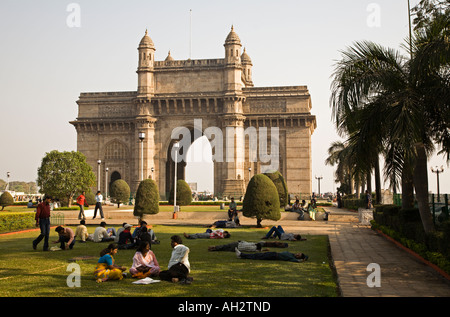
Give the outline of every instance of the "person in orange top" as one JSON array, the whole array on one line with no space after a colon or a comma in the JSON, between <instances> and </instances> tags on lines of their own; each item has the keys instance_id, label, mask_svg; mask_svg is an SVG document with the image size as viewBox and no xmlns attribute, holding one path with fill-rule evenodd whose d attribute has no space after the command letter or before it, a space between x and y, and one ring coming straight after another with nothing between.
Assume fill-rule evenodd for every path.
<instances>
[{"instance_id":1,"label":"person in orange top","mask_svg":"<svg viewBox=\"0 0 450 317\"><path fill-rule=\"evenodd\" d=\"M77 200L77 204L80 208L80 213L79 211L78 219L85 219L84 208L86 201L85 195L85 191L83 191L81 195L78 196Z\"/></svg>"}]
</instances>

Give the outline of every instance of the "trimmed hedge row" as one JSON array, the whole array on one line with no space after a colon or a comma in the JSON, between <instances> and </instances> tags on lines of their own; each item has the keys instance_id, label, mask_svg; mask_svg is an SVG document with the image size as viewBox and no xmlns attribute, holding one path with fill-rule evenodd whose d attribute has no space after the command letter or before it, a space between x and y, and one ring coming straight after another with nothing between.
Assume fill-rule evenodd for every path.
<instances>
[{"instance_id":1,"label":"trimmed hedge row","mask_svg":"<svg viewBox=\"0 0 450 317\"><path fill-rule=\"evenodd\" d=\"M375 207L373 214L374 216L372 223L372 227L380 230L406 247L417 253L425 259L438 266L446 272L450 274L450 221L443 222L438 226L436 231L428 234L424 231L420 215L418 208L403 209L399 206L395 205L379 205Z\"/></svg>"},{"instance_id":2,"label":"trimmed hedge row","mask_svg":"<svg viewBox=\"0 0 450 317\"><path fill-rule=\"evenodd\" d=\"M6 213L0 213L0 231L1 233L14 231L32 228L36 227L35 226L35 214L31 212L21 212L15 213L10 212Z\"/></svg>"}]
</instances>

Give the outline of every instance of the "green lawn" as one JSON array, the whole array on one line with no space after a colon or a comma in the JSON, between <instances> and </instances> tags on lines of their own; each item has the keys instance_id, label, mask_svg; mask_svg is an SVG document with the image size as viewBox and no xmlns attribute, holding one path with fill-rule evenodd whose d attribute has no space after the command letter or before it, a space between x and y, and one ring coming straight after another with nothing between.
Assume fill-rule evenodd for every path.
<instances>
[{"instance_id":1,"label":"green lawn","mask_svg":"<svg viewBox=\"0 0 450 317\"><path fill-rule=\"evenodd\" d=\"M181 285L163 281L159 283L147 285L136 285L131 283L136 279L128 278L118 281L109 281L102 283L96 283L92 274L96 264L100 250L106 247L107 243L76 243L74 249L68 251L42 252L43 240L36 251L32 249L32 240L40 233L36 231L19 233L10 235L0 235L0 296L5 297L52 297L67 296L71 297L116 296L188 297L333 297L337 296L337 288L333 273L329 266L328 251L328 240L326 236L306 236L308 241L290 242L287 249L272 248L271 251L303 252L311 257L305 263L296 263L277 261L259 261L238 259L233 252L211 252L206 249L210 245L223 244L239 240L259 241L268 229L237 228L229 230L233 236L229 239L217 240L193 240L183 238L183 242L190 248L191 276L195 279L191 285ZM166 269L171 252L170 237L175 234L205 232L204 227L155 225L153 228L161 244L151 246L162 268ZM93 256L95 258L76 262L81 266L81 287L69 288L66 281L70 272L66 272L69 259L80 256ZM116 263L127 267L131 267L134 250L120 250L115 257ZM51 231L50 242L57 239L56 233ZM94 227L89 227L89 232L93 233Z\"/></svg>"}]
</instances>

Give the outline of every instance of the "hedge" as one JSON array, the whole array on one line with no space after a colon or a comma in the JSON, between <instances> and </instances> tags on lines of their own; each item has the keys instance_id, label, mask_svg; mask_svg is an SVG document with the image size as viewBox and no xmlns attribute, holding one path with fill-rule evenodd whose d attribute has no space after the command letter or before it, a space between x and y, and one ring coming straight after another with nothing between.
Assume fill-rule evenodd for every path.
<instances>
[{"instance_id":1,"label":"hedge","mask_svg":"<svg viewBox=\"0 0 450 317\"><path fill-rule=\"evenodd\" d=\"M393 205L380 205L375 207L373 214L374 216L371 227L380 229L384 233L421 256L425 259L438 266L443 270L450 274L450 221L446 221L437 226L435 231L427 234L424 230L419 211L417 208L413 208L403 209L399 206Z\"/></svg>"},{"instance_id":2,"label":"hedge","mask_svg":"<svg viewBox=\"0 0 450 317\"><path fill-rule=\"evenodd\" d=\"M0 232L8 232L20 230L24 229L35 228L35 213L31 212L16 212L18 213L11 212L6 213L0 213Z\"/></svg>"}]
</instances>

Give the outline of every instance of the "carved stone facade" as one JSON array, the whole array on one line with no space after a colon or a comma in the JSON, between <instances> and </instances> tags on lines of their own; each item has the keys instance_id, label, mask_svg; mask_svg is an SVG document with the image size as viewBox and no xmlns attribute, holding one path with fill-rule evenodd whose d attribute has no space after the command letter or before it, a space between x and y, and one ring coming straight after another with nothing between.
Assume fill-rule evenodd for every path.
<instances>
[{"instance_id":1,"label":"carved stone facade","mask_svg":"<svg viewBox=\"0 0 450 317\"><path fill-rule=\"evenodd\" d=\"M118 178L124 179L130 186L132 191L136 190L141 177L155 179L163 199L173 186L175 167L171 154L174 142L181 141L180 134L173 140L172 133L178 130L191 132L191 144L196 137L206 134L208 128L215 127L223 131L222 135L208 135L209 141L215 141L215 153L222 145L225 159L214 161L214 191L216 195L237 196L244 194L250 176L264 171L271 165L254 158L252 138L256 135L259 156L261 148L260 140L267 139L267 154L271 153L271 146L278 146L279 162L276 166L285 178L291 193L312 193L311 152L311 136L316 127L316 118L311 113L311 98L306 86L274 87L254 87L252 79L252 62L245 50L241 52L242 44L233 27L225 41L225 59L174 60L169 53L165 61L155 61L155 47L147 32L139 44L138 81L138 91L117 92L81 93L78 102L78 118L70 123L77 129L77 149L86 155L87 161L100 179L100 189L105 192L106 184ZM185 161L177 164L177 178L184 178ZM277 145L272 137L272 128L278 128ZM139 138L140 133L146 133L142 142ZM201 132L195 122L201 120ZM234 131L230 137L225 131ZM180 151L181 155L188 150L184 148ZM260 131L267 132L267 137Z\"/></svg>"}]
</instances>

